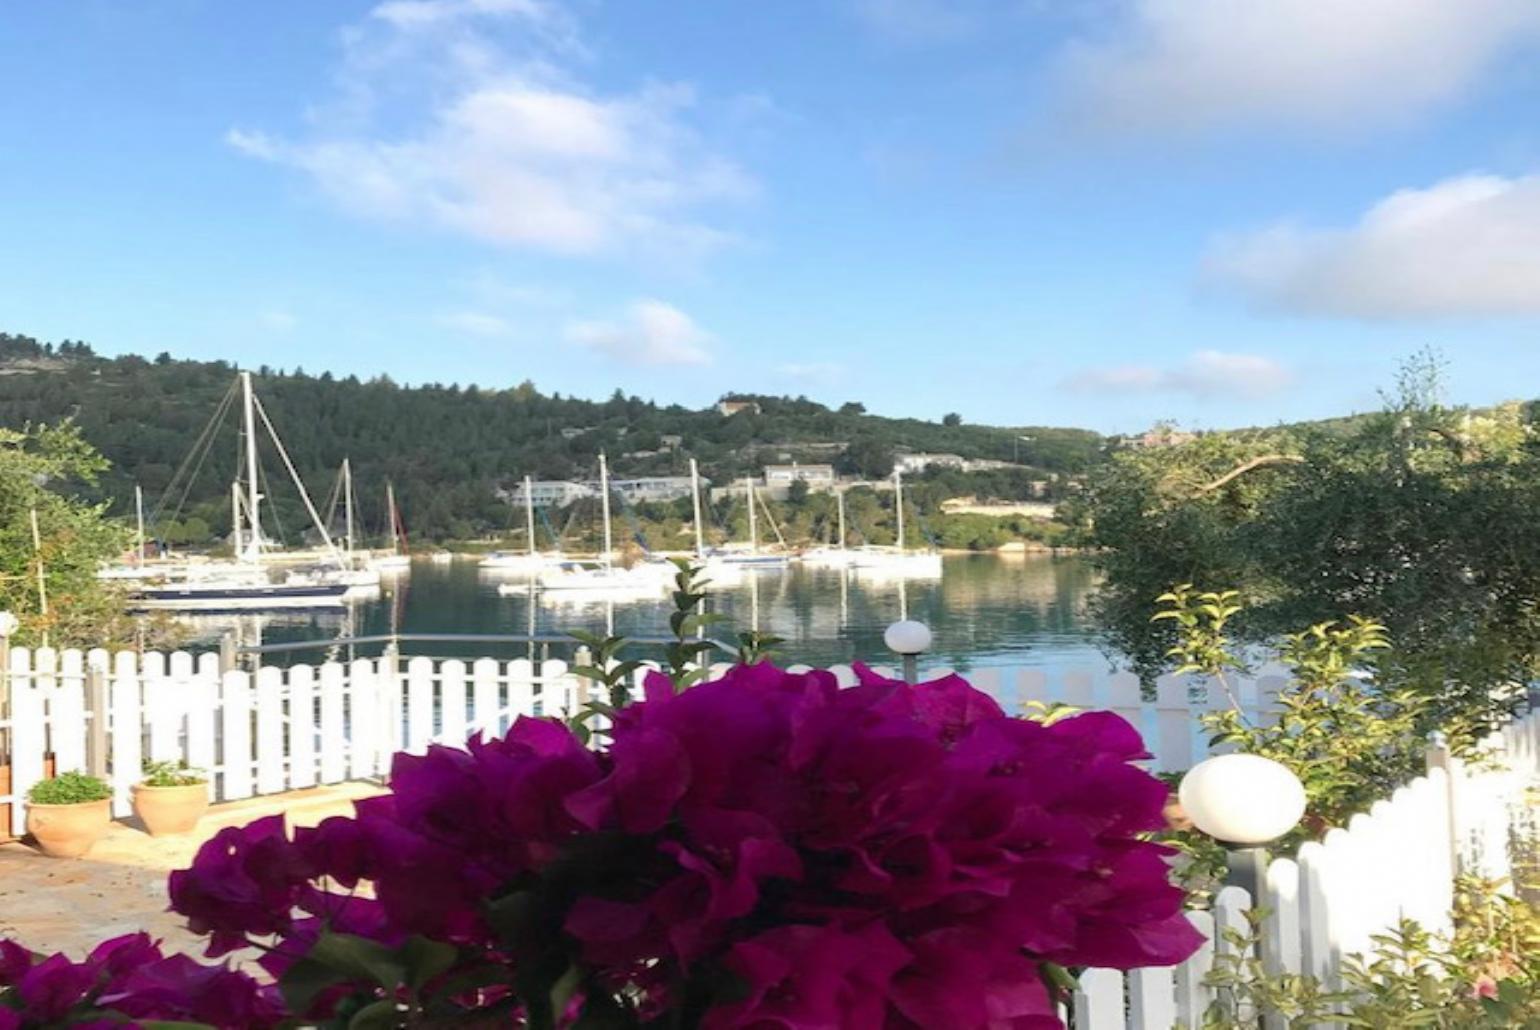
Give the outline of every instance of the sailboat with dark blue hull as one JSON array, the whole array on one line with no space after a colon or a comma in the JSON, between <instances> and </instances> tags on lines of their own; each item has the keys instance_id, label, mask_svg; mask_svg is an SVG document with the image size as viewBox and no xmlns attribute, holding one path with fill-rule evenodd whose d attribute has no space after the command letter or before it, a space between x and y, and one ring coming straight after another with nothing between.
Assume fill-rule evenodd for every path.
<instances>
[{"instance_id":1,"label":"sailboat with dark blue hull","mask_svg":"<svg viewBox=\"0 0 1540 1030\"><path fill-rule=\"evenodd\" d=\"M237 466L237 480L231 487L234 561L185 564L159 584L141 586L130 598L129 607L142 611L236 612L287 609L316 609L342 606L349 587L345 564L321 521L265 411L253 394L250 373L242 372L238 381L244 412L244 440ZM270 547L261 529L257 428L259 415L320 534L330 566L313 570L280 570L268 565Z\"/></svg>"}]
</instances>

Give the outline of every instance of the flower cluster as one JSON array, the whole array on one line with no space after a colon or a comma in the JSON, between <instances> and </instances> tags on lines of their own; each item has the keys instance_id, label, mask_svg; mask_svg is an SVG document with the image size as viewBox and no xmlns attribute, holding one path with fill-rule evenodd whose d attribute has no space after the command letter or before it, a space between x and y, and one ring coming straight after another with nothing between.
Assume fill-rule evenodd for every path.
<instances>
[{"instance_id":1,"label":"flower cluster","mask_svg":"<svg viewBox=\"0 0 1540 1030\"><path fill-rule=\"evenodd\" d=\"M172 903L219 955L255 940L299 1019L342 1022L369 1007L451 1021L494 1010L525 1026L557 1026L586 1017L610 1026L640 1026L657 1019L704 1027L1059 1027L1043 965L1123 967L1176 964L1200 944L1168 879L1164 849L1142 838L1161 825L1166 788L1131 762L1144 754L1138 734L1117 716L1093 712L1046 725L1012 717L956 676L913 687L863 671L860 685L841 690L828 672L791 673L760 663L679 693L663 675L648 680L645 700L615 713L609 746L593 751L557 721L520 719L505 738L396 757L389 795L359 803L357 813L287 837L276 819L221 833L170 881Z\"/></svg>"},{"instance_id":2,"label":"flower cluster","mask_svg":"<svg viewBox=\"0 0 1540 1030\"><path fill-rule=\"evenodd\" d=\"M276 990L224 965L204 965L185 955L164 955L157 942L142 933L113 938L97 946L84 961L74 962L62 954L36 956L10 941L0 941L0 1030L28 1027L117 1027L142 1021L205 1024L234 1030L274 1026L284 1014Z\"/></svg>"}]
</instances>

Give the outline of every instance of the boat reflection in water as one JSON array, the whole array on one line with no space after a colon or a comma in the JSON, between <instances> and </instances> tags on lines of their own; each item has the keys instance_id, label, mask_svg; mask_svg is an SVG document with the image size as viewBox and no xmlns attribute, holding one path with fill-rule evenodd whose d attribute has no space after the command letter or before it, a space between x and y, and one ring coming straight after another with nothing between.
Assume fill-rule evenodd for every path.
<instances>
[{"instance_id":1,"label":"boat reflection in water","mask_svg":"<svg viewBox=\"0 0 1540 1030\"><path fill-rule=\"evenodd\" d=\"M1011 557L948 555L941 579L882 576L843 569L801 565L743 576L735 585L713 584L708 589L709 609L726 620L706 631L723 642L752 627L785 639L773 649L776 661L814 665L890 661L882 639L883 629L906 615L930 625L936 640L926 664L964 670L986 665L1105 667L1085 605L1095 579L1088 563L1079 558L1031 554ZM391 586L376 598L351 601L332 612L284 612L261 621L262 642L273 643L341 636L371 636L390 632L562 637L574 631L609 632L632 638L669 636L670 601L664 589L647 588L625 593L529 590L529 576L497 576L469 561L441 564L418 562L408 588ZM403 644L403 653L465 658L526 656L528 648L474 643ZM632 644L626 657L658 658L657 650ZM293 660L316 661L309 651ZM569 656L553 645L552 656Z\"/></svg>"}]
</instances>

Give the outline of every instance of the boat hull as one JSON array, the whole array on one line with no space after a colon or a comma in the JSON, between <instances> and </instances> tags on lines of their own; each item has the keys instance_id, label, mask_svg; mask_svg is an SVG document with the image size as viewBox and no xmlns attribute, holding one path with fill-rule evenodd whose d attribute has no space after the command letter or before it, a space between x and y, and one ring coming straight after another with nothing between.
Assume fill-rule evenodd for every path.
<instances>
[{"instance_id":1,"label":"boat hull","mask_svg":"<svg viewBox=\"0 0 1540 1030\"><path fill-rule=\"evenodd\" d=\"M325 608L342 606L348 589L346 585L204 586L192 584L184 586L168 586L143 590L129 601L129 608L140 611L183 611L222 612L309 608Z\"/></svg>"}]
</instances>

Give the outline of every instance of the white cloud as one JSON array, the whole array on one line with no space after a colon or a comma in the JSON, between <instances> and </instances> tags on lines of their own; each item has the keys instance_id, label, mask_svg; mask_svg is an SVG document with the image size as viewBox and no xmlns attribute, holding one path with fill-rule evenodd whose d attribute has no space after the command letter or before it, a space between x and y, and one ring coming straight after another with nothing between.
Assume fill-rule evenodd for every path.
<instances>
[{"instance_id":1,"label":"white cloud","mask_svg":"<svg viewBox=\"0 0 1540 1030\"><path fill-rule=\"evenodd\" d=\"M489 337L504 336L509 334L513 327L507 320L499 316L478 311L464 310L445 314L438 319L439 323L447 328L470 335Z\"/></svg>"},{"instance_id":2,"label":"white cloud","mask_svg":"<svg viewBox=\"0 0 1540 1030\"><path fill-rule=\"evenodd\" d=\"M273 332L284 333L292 331L297 324L297 319L290 312L275 309L262 312L259 317L260 324L265 328Z\"/></svg>"},{"instance_id":3,"label":"white cloud","mask_svg":"<svg viewBox=\"0 0 1540 1030\"><path fill-rule=\"evenodd\" d=\"M1540 38L1540 3L1530 0L1119 0L1115 14L1103 20L1112 27L1095 38L1082 38L1065 51L1061 69L1075 115L1104 129L1199 129L1260 123L1360 129L1366 121L1399 122L1467 95L1501 59L1525 42Z\"/></svg>"},{"instance_id":4,"label":"white cloud","mask_svg":"<svg viewBox=\"0 0 1540 1030\"><path fill-rule=\"evenodd\" d=\"M1298 313L1374 318L1456 315L1540 315L1540 174L1510 179L1482 174L1447 179L1428 188L1400 190L1371 206L1354 225L1344 228L1314 228L1285 223L1216 240L1205 261L1206 277L1266 307Z\"/></svg>"},{"instance_id":5,"label":"white cloud","mask_svg":"<svg viewBox=\"0 0 1540 1030\"><path fill-rule=\"evenodd\" d=\"M1280 363L1260 355L1201 350L1192 354L1178 366L1164 368L1152 365L1130 364L1083 370L1065 381L1068 389L1089 393L1161 393L1184 394L1201 399L1220 397L1257 397L1275 393L1293 384L1294 374Z\"/></svg>"},{"instance_id":6,"label":"white cloud","mask_svg":"<svg viewBox=\"0 0 1540 1030\"><path fill-rule=\"evenodd\" d=\"M968 9L970 5L954 0L852 0L852 11L861 22L878 35L896 42L921 43L955 39L971 35L979 26L978 12Z\"/></svg>"},{"instance_id":7,"label":"white cloud","mask_svg":"<svg viewBox=\"0 0 1540 1030\"><path fill-rule=\"evenodd\" d=\"M650 366L700 365L710 363L712 356L708 348L712 338L681 310L660 300L646 299L631 305L624 318L616 321L585 321L568 323L564 336L571 343L605 355L627 364Z\"/></svg>"},{"instance_id":8,"label":"white cloud","mask_svg":"<svg viewBox=\"0 0 1540 1030\"><path fill-rule=\"evenodd\" d=\"M632 92L603 93L574 80L580 46L557 8L536 0L395 0L375 7L370 20L347 31L339 101L313 115L314 132L294 140L239 127L228 131L226 141L244 155L300 170L334 203L356 216L436 228L499 245L578 255L638 249L693 256L716 248L731 237L704 217L708 208L753 196L756 184L733 161L712 151L690 127L688 117L696 98L689 86L649 83Z\"/></svg>"},{"instance_id":9,"label":"white cloud","mask_svg":"<svg viewBox=\"0 0 1540 1030\"><path fill-rule=\"evenodd\" d=\"M373 8L370 15L401 27L419 27L439 24L472 15L518 15L535 20L542 20L548 16L548 7L536 0L388 0Z\"/></svg>"}]
</instances>

